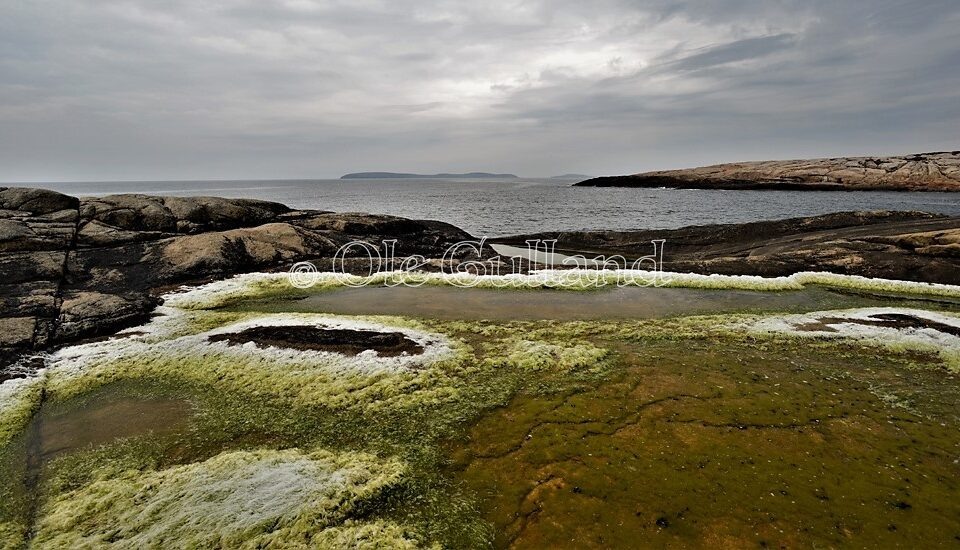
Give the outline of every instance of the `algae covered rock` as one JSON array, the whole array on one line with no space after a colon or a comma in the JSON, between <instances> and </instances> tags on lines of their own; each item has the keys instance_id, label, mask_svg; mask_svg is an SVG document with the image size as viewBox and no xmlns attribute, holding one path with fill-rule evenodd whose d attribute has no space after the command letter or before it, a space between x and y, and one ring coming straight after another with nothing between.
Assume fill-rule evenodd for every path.
<instances>
[{"instance_id":1,"label":"algae covered rock","mask_svg":"<svg viewBox=\"0 0 960 550\"><path fill-rule=\"evenodd\" d=\"M59 495L43 507L33 543L38 548L62 548L111 544L126 548L217 547L243 548L284 547L316 547L313 537L325 538L324 529L340 525L361 505L401 482L406 467L397 461L380 459L365 453L304 452L295 449L227 452L203 462L178 466L158 471L128 471L112 476L103 476L84 487ZM325 537L342 541L345 537L370 538L387 536L400 537L396 530L368 528L362 530L352 525L352 535L340 530Z\"/></svg>"},{"instance_id":2,"label":"algae covered rock","mask_svg":"<svg viewBox=\"0 0 960 550\"><path fill-rule=\"evenodd\" d=\"M26 526L11 522L0 522L0 548L18 548L22 545L26 530Z\"/></svg>"},{"instance_id":3,"label":"algae covered rock","mask_svg":"<svg viewBox=\"0 0 960 550\"><path fill-rule=\"evenodd\" d=\"M408 529L394 523L378 522L349 522L342 526L332 527L324 530L317 534L312 541L317 547L337 549L370 550L389 548L400 550L419 548L416 538L412 535Z\"/></svg>"}]
</instances>

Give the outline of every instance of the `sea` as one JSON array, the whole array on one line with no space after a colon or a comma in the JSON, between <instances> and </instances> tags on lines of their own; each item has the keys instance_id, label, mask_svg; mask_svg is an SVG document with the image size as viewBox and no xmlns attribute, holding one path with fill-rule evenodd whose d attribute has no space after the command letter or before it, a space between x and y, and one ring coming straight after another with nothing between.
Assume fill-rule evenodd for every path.
<instances>
[{"instance_id":1,"label":"sea","mask_svg":"<svg viewBox=\"0 0 960 550\"><path fill-rule=\"evenodd\" d=\"M960 193L895 192L749 191L573 187L570 180L520 178L514 179L407 179L176 181L36 183L28 184L78 196L95 196L124 193L188 196L213 196L262 199L283 203L294 208L387 214L417 219L432 219L451 223L478 237L493 237L550 231L668 229L692 225L745 222L813 215L849 210L915 210L960 216Z\"/></svg>"}]
</instances>

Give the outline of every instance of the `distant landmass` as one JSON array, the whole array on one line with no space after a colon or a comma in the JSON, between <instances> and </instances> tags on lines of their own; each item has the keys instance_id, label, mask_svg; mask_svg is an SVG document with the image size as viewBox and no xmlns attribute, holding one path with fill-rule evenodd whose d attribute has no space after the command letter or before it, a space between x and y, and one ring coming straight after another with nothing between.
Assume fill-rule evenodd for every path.
<instances>
[{"instance_id":1,"label":"distant landmass","mask_svg":"<svg viewBox=\"0 0 960 550\"><path fill-rule=\"evenodd\" d=\"M593 178L573 185L588 187L618 187L744 190L742 189L869 191L887 190L898 191L960 191L960 151L881 157L842 157L825 159L747 162L724 164L688 169L651 172L630 175Z\"/></svg>"},{"instance_id":2,"label":"distant landmass","mask_svg":"<svg viewBox=\"0 0 960 550\"><path fill-rule=\"evenodd\" d=\"M458 173L421 174L407 173L383 172L360 172L343 175L340 179L448 179L488 179L492 178L505 179L514 179L519 177L513 174L492 173L482 172Z\"/></svg>"}]
</instances>

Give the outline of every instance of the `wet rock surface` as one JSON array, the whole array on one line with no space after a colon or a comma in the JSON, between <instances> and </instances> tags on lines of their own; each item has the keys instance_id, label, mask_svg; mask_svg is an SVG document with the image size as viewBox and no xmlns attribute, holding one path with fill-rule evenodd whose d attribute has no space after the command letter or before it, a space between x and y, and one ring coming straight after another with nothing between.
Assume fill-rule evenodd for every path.
<instances>
[{"instance_id":1,"label":"wet rock surface","mask_svg":"<svg viewBox=\"0 0 960 550\"><path fill-rule=\"evenodd\" d=\"M848 157L821 159L729 163L689 169L659 171L630 175L593 178L574 185L589 187L611 187L715 189L833 190L960 191L960 151L884 157Z\"/></svg>"},{"instance_id":2,"label":"wet rock surface","mask_svg":"<svg viewBox=\"0 0 960 550\"><path fill-rule=\"evenodd\" d=\"M589 258L599 255L621 255L630 261L653 253L652 239L666 239L662 267L667 271L733 275L784 276L803 271L822 271L848 275L960 285L960 219L919 212L870 211L866 212L843 212L818 216L748 223L695 226L673 230L555 232L498 239L494 242L525 248L527 239L558 239L556 252L564 254L582 254Z\"/></svg>"},{"instance_id":3,"label":"wet rock surface","mask_svg":"<svg viewBox=\"0 0 960 550\"><path fill-rule=\"evenodd\" d=\"M342 245L359 239L378 247L383 239L397 239L397 256L417 254L438 259L450 245L471 237L451 224L357 213L336 214L323 211L297 211L276 202L212 197L162 197L134 194L79 199L48 190L0 186L0 368L16 361L19 353L103 335L142 322L157 304L159 291L180 284L205 281L244 272L288 268L294 261L317 260L322 269ZM366 256L359 247L355 253Z\"/></svg>"},{"instance_id":4,"label":"wet rock surface","mask_svg":"<svg viewBox=\"0 0 960 550\"><path fill-rule=\"evenodd\" d=\"M249 328L235 333L218 334L209 337L210 341L217 342L224 341L234 345L242 345L251 342L262 348L269 347L285 348L310 351L326 351L349 355L356 355L369 350L376 351L378 355L388 357L419 354L423 352L423 347L400 332L380 332L365 330L338 329L310 326L262 326Z\"/></svg>"}]
</instances>

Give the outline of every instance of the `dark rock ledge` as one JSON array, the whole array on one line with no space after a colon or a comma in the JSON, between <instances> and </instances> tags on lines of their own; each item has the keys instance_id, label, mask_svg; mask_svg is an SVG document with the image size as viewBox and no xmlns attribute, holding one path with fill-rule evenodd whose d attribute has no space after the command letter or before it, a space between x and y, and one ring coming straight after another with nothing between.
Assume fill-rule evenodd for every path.
<instances>
[{"instance_id":1,"label":"dark rock ledge","mask_svg":"<svg viewBox=\"0 0 960 550\"><path fill-rule=\"evenodd\" d=\"M498 243L524 247L527 239L557 239L556 252L564 254L582 254L587 257L620 255L631 261L653 252L652 239L666 239L663 267L666 271L732 275L785 276L804 271L820 271L868 277L960 285L960 218L918 212L865 211L835 213L817 216L737 224L693 226L672 230L555 232L494 239Z\"/></svg>"}]
</instances>

